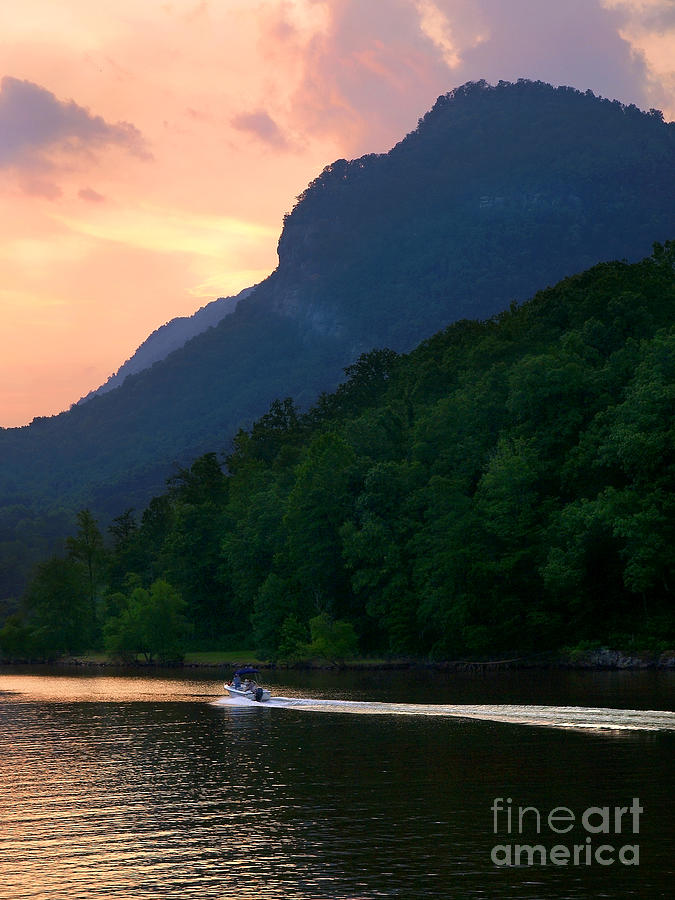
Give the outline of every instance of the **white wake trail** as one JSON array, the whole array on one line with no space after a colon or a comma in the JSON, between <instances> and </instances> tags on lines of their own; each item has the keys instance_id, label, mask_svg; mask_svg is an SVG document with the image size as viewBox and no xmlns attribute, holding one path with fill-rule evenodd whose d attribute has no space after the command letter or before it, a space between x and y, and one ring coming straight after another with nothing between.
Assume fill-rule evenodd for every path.
<instances>
[{"instance_id":1,"label":"white wake trail","mask_svg":"<svg viewBox=\"0 0 675 900\"><path fill-rule=\"evenodd\" d=\"M546 726L559 728L626 731L631 730L669 731L675 729L675 712L655 710L636 710L607 708L521 705L463 705L395 703L325 699L276 697L262 703L239 698L224 697L214 701L212 705L241 708L254 707L322 712L381 715L435 716L503 722L507 723Z\"/></svg>"}]
</instances>

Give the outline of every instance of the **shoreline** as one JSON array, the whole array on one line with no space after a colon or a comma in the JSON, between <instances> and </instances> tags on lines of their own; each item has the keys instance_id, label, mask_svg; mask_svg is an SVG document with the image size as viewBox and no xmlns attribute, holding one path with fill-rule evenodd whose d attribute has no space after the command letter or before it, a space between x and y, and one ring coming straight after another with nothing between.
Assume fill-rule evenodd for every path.
<instances>
[{"instance_id":1,"label":"shoreline","mask_svg":"<svg viewBox=\"0 0 675 900\"><path fill-rule=\"evenodd\" d=\"M176 662L150 662L138 661L133 663L83 657L76 657L51 660L0 660L0 666L51 667L85 669L125 669L130 671L172 669L220 669L230 670L251 665L260 670L337 671L394 671L419 670L478 673L497 671L532 669L594 671L675 671L675 650L657 654L625 654L620 651L603 648L598 650L580 652L539 654L535 656L490 660L447 660L431 661L423 659L379 660L355 659L338 663L318 660L309 660L295 663L251 661L251 657L207 661L187 660Z\"/></svg>"}]
</instances>

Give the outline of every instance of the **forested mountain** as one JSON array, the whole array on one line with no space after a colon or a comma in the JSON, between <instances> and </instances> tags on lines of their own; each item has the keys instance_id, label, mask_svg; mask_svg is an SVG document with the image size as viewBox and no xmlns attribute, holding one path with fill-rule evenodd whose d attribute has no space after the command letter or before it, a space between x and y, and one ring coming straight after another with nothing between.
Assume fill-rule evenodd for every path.
<instances>
[{"instance_id":1,"label":"forested mountain","mask_svg":"<svg viewBox=\"0 0 675 900\"><path fill-rule=\"evenodd\" d=\"M0 430L0 596L18 592L31 557L45 548L77 507L89 507L98 515L111 516L130 506L142 507L161 486L176 461L184 465L203 452L228 448L237 428L261 415L275 397L292 395L300 408L308 408L320 391L335 387L343 367L374 346L406 351L427 336L461 318L482 319L599 260L643 257L654 242L675 234L674 181L675 125L664 123L658 111L647 113L570 89L519 80L516 84L469 83L442 97L411 133L387 154L334 162L306 189L285 221L279 244L279 267L223 320L147 370L128 377L122 386L56 417L36 420L27 428Z\"/></svg>"},{"instance_id":2,"label":"forested mountain","mask_svg":"<svg viewBox=\"0 0 675 900\"><path fill-rule=\"evenodd\" d=\"M302 414L289 399L278 401L247 431L238 432L224 471L215 453L207 453L179 472L138 517L128 512L111 522L109 550L89 512L83 511L66 556L43 562L27 593L24 619L12 619L0 633L0 644L7 655L80 651L99 642L123 656L176 656L189 624L197 644L251 646L269 658L291 660L308 655L339 657L352 652L426 655L441 658L508 653L535 653L582 641L601 640L621 649L672 650L675 640L672 573L675 562L675 242L669 242L640 263L606 262L539 293L530 301L483 322L462 320L427 340L406 357L389 350L371 351L346 370L347 381Z\"/></svg>"},{"instance_id":3,"label":"forested mountain","mask_svg":"<svg viewBox=\"0 0 675 900\"><path fill-rule=\"evenodd\" d=\"M129 375L137 373L164 359L171 353L180 348L190 339L216 325L227 315L234 311L239 300L251 293L254 288L246 288L234 297L224 297L210 302L190 316L177 317L156 329L138 348L135 352L105 383L82 398L78 403L83 403L97 396L119 387Z\"/></svg>"}]
</instances>

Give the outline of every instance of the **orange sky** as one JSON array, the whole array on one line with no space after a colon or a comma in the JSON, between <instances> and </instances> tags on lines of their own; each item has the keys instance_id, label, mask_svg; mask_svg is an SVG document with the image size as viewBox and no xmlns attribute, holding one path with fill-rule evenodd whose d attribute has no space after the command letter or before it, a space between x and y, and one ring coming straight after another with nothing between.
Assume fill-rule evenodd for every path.
<instances>
[{"instance_id":1,"label":"orange sky","mask_svg":"<svg viewBox=\"0 0 675 900\"><path fill-rule=\"evenodd\" d=\"M282 218L309 181L334 159L386 150L412 128L438 95L469 79L532 78L567 84L645 107L658 106L672 120L675 109L675 5L669 0L361 0L123 0L98 5L87 0L23 0L0 8L0 426L23 425L36 416L57 413L103 382L158 325L263 279L274 267Z\"/></svg>"}]
</instances>

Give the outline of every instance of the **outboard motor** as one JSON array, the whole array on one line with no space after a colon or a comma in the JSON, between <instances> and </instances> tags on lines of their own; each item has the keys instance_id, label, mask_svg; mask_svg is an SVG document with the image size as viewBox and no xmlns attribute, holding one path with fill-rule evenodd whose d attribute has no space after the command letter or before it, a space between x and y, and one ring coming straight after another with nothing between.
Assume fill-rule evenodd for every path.
<instances>
[{"instance_id":1,"label":"outboard motor","mask_svg":"<svg viewBox=\"0 0 675 900\"><path fill-rule=\"evenodd\" d=\"M259 687L257 687L255 691L254 697L256 701L260 702L262 700L263 694L263 688Z\"/></svg>"}]
</instances>

